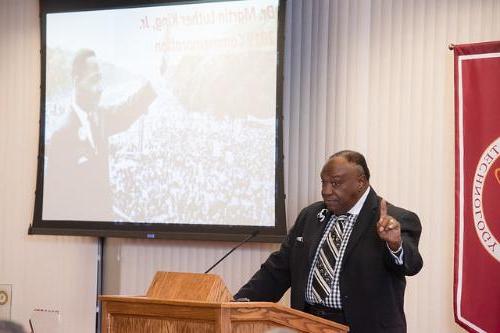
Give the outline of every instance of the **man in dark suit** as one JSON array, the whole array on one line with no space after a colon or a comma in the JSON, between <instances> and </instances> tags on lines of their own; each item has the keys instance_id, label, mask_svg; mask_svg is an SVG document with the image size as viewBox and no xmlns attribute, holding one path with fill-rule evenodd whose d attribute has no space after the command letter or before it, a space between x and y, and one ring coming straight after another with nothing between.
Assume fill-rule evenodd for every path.
<instances>
[{"instance_id":1,"label":"man in dark suit","mask_svg":"<svg viewBox=\"0 0 500 333\"><path fill-rule=\"evenodd\" d=\"M109 137L126 130L147 110L157 96L149 81L123 102L115 105L101 106L102 84L101 71L93 50L82 49L75 56L72 67L72 76L74 84L74 91L72 101L61 120L59 128L55 131L46 147L46 173L44 179L44 193L43 218L50 220L65 220L74 219L92 221L113 221L115 217L112 208L112 196L109 178Z\"/></svg>"},{"instance_id":2,"label":"man in dark suit","mask_svg":"<svg viewBox=\"0 0 500 333\"><path fill-rule=\"evenodd\" d=\"M321 171L322 193L323 201L314 203L301 211L293 227L277 252L273 253L249 281L235 295L235 299L248 299L252 301L278 301L289 287L291 287L291 307L300 310L347 325L352 333L377 332L406 332L406 322L403 307L406 281L404 276L418 274L423 264L418 248L421 226L418 218L414 213L387 203L376 194L369 184L370 173L363 155L353 151L341 151L330 157Z\"/></svg>"}]
</instances>

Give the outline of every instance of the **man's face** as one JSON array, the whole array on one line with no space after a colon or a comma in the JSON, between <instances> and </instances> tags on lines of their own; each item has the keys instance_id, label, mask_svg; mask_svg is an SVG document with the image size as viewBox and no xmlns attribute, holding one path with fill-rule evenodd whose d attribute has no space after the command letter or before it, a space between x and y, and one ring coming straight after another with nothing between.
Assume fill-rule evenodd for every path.
<instances>
[{"instance_id":1,"label":"man's face","mask_svg":"<svg viewBox=\"0 0 500 333\"><path fill-rule=\"evenodd\" d=\"M353 207L362 195L367 182L361 171L359 166L344 159L340 156L328 160L321 171L322 190L321 192L326 206L329 211L337 215L345 214Z\"/></svg>"},{"instance_id":2,"label":"man's face","mask_svg":"<svg viewBox=\"0 0 500 333\"><path fill-rule=\"evenodd\" d=\"M90 57L86 59L85 65L85 69L81 75L76 78L76 88L79 99L79 101L85 109L95 109L99 104L102 92L102 79L100 70L99 66L95 57Z\"/></svg>"}]
</instances>

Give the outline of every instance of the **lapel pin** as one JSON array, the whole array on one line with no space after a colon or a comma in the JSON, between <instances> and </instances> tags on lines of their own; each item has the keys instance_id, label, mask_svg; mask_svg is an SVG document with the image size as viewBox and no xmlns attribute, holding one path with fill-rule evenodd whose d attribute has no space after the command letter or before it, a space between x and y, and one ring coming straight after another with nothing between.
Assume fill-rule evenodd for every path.
<instances>
[{"instance_id":1,"label":"lapel pin","mask_svg":"<svg viewBox=\"0 0 500 333\"><path fill-rule=\"evenodd\" d=\"M318 220L319 222L323 222L325 220L328 213L328 209L325 208L321 210L317 215Z\"/></svg>"}]
</instances>

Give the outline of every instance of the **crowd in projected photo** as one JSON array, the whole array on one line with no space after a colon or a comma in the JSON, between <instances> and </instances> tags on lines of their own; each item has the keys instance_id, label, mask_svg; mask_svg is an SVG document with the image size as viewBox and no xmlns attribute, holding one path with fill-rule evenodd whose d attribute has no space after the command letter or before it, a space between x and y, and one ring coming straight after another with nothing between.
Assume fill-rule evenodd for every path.
<instances>
[{"instance_id":1,"label":"crowd in projected photo","mask_svg":"<svg viewBox=\"0 0 500 333\"><path fill-rule=\"evenodd\" d=\"M130 131L111 140L110 177L114 195L114 207L123 220L156 222L220 224L232 218L240 224L274 223L274 179L269 177L267 170L274 165L274 159L261 157L273 157L272 152L265 152L246 148L258 146L267 147L264 143L276 139L272 135L272 125L254 124L250 121L242 120L217 119L213 116L193 113L174 112L164 115L152 116L143 122L139 122Z\"/></svg>"}]
</instances>

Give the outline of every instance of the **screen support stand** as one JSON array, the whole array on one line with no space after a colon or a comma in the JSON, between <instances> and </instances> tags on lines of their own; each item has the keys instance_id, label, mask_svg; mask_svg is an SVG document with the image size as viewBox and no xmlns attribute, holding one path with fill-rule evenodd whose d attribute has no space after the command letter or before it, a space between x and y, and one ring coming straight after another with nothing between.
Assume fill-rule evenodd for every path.
<instances>
[{"instance_id":1,"label":"screen support stand","mask_svg":"<svg viewBox=\"0 0 500 333\"><path fill-rule=\"evenodd\" d=\"M98 237L97 266L97 279L96 302L96 333L101 333L101 303L99 298L102 294L103 290L103 286L104 264L104 249L105 237Z\"/></svg>"}]
</instances>

